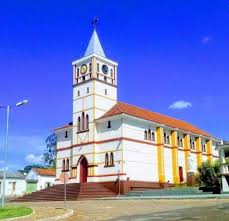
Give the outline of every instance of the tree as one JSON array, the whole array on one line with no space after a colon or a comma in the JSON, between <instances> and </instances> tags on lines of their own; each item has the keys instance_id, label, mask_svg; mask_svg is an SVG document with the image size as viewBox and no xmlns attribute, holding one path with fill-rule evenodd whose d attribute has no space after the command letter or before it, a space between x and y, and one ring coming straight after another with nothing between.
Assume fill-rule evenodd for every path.
<instances>
[{"instance_id":1,"label":"tree","mask_svg":"<svg viewBox=\"0 0 229 221\"><path fill-rule=\"evenodd\" d=\"M47 138L45 142L46 142L46 148L43 155L43 160L46 166L49 167L55 168L56 164L56 153L57 139L56 135L54 133L47 137Z\"/></svg>"},{"instance_id":2,"label":"tree","mask_svg":"<svg viewBox=\"0 0 229 221\"><path fill-rule=\"evenodd\" d=\"M220 188L220 163L218 160L213 162L207 161L202 163L202 165L198 168L198 172L199 172L197 175L196 180L199 185L203 187L215 187Z\"/></svg>"},{"instance_id":3,"label":"tree","mask_svg":"<svg viewBox=\"0 0 229 221\"><path fill-rule=\"evenodd\" d=\"M44 166L37 164L33 164L25 166L23 172L27 173L33 168L44 168Z\"/></svg>"}]
</instances>

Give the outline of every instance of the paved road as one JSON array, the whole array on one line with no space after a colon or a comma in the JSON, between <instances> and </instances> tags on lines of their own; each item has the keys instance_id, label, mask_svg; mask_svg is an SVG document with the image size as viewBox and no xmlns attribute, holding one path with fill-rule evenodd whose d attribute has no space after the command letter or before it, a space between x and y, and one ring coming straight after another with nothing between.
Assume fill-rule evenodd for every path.
<instances>
[{"instance_id":1,"label":"paved road","mask_svg":"<svg viewBox=\"0 0 229 221\"><path fill-rule=\"evenodd\" d=\"M227 221L229 220L229 199L206 199L200 200L196 200L103 200L105 201L100 200L82 201L68 202L68 208L75 210L74 215L65 221L100 221L104 220L115 221L157 221L166 220L170 221L174 220L179 221ZM63 206L63 202L46 202L42 203L26 203L27 205L39 207L52 207L59 208Z\"/></svg>"}]
</instances>

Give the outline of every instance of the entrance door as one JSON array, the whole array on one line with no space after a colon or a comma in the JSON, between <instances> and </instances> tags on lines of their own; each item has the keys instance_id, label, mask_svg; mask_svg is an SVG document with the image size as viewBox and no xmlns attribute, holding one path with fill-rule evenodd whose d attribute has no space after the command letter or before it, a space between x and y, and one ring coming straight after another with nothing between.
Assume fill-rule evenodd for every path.
<instances>
[{"instance_id":1,"label":"entrance door","mask_svg":"<svg viewBox=\"0 0 229 221\"><path fill-rule=\"evenodd\" d=\"M88 163L85 157L84 156L80 162L80 183L88 182L87 181L88 171Z\"/></svg>"},{"instance_id":2,"label":"entrance door","mask_svg":"<svg viewBox=\"0 0 229 221\"><path fill-rule=\"evenodd\" d=\"M179 167L179 172L180 182L183 182L184 178L183 177L183 168L181 167Z\"/></svg>"}]
</instances>

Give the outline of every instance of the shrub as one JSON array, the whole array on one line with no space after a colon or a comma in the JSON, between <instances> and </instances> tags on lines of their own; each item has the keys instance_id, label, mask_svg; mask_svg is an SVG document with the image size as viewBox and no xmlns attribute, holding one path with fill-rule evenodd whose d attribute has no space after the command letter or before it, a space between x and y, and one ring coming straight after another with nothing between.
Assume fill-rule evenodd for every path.
<instances>
[{"instance_id":1,"label":"shrub","mask_svg":"<svg viewBox=\"0 0 229 221\"><path fill-rule=\"evenodd\" d=\"M198 173L196 177L196 180L198 184L202 187L215 187L220 188L220 163L218 160L213 162L207 161L202 163L202 164L198 169Z\"/></svg>"}]
</instances>

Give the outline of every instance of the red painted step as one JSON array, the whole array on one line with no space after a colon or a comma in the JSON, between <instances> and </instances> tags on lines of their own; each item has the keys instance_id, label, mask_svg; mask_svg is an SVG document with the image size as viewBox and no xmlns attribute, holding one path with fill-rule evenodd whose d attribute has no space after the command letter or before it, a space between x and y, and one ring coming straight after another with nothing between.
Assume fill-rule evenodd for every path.
<instances>
[{"instance_id":1,"label":"red painted step","mask_svg":"<svg viewBox=\"0 0 229 221\"><path fill-rule=\"evenodd\" d=\"M97 183L86 183L78 184L80 183L76 183L72 184L67 184L66 189L66 196L67 200L89 199L95 198L106 197L116 196L116 194L112 191L101 184ZM13 202L28 202L32 201L36 202L43 201L63 201L64 195L64 185L60 184L62 185L58 185L52 186L42 190L14 199Z\"/></svg>"}]
</instances>

